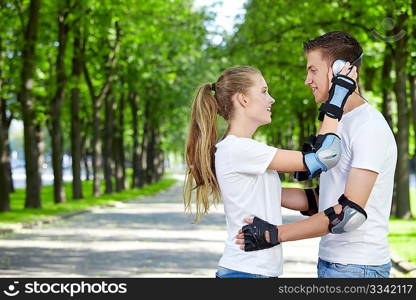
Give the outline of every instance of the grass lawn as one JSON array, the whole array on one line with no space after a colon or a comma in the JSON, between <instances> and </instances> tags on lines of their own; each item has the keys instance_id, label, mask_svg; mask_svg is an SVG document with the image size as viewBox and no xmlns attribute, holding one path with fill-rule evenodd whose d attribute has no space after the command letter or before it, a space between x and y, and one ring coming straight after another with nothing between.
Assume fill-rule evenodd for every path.
<instances>
[{"instance_id":1,"label":"grass lawn","mask_svg":"<svg viewBox=\"0 0 416 300\"><path fill-rule=\"evenodd\" d=\"M409 262L416 263L416 220L406 220L391 218L389 224L390 226L388 238L391 250L402 258Z\"/></svg>"},{"instance_id":2,"label":"grass lawn","mask_svg":"<svg viewBox=\"0 0 416 300\"><path fill-rule=\"evenodd\" d=\"M389 238L390 249L395 253L407 261L414 263L416 263L416 197L416 191L413 187L410 190L410 203L413 219L408 220L398 219L391 217L389 224L390 226L388 240Z\"/></svg>"},{"instance_id":3,"label":"grass lawn","mask_svg":"<svg viewBox=\"0 0 416 300\"><path fill-rule=\"evenodd\" d=\"M26 223L47 218L47 217L61 215L85 209L92 206L108 204L113 202L127 200L139 196L152 195L168 188L176 183L176 179L172 179L166 178L154 184L148 185L139 189L131 189L123 191L119 193L107 194L97 197L92 197L92 181L83 181L83 189L84 199L72 200L72 182L65 183L66 203L56 204L53 201L53 186L47 186L43 187L41 193L42 205L42 209L24 209L25 189L17 189L15 193L11 194L11 212L0 213L0 228L6 228L21 223ZM102 189L104 191L104 184Z\"/></svg>"}]
</instances>

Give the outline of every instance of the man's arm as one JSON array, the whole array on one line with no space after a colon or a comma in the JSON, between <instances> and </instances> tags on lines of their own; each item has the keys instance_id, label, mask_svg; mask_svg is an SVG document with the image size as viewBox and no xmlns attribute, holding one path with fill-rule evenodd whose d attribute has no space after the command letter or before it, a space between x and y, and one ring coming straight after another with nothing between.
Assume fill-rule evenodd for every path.
<instances>
[{"instance_id":1,"label":"man's arm","mask_svg":"<svg viewBox=\"0 0 416 300\"><path fill-rule=\"evenodd\" d=\"M329 233L329 219L323 211L306 219L288 224L276 226L278 234L278 242L292 241L316 237L318 237ZM352 168L349 174L344 194L348 199L363 208L364 208L370 194L377 178L378 173L365 169ZM241 245L240 248L244 250L244 234L241 229L238 234L236 243ZM341 211L342 207L339 203L332 207L338 215ZM267 241L270 241L268 231L265 235ZM248 223L253 223L252 219L244 219Z\"/></svg>"},{"instance_id":2,"label":"man's arm","mask_svg":"<svg viewBox=\"0 0 416 300\"><path fill-rule=\"evenodd\" d=\"M278 226L279 236L279 242L292 241L309 238L321 236L329 233L328 226L330 221L323 211L307 219L284 225ZM359 205L364 209L377 177L378 173L364 169L352 168L349 173L346 186L343 194L351 201ZM336 213L340 213L342 206L338 204L333 206Z\"/></svg>"}]
</instances>

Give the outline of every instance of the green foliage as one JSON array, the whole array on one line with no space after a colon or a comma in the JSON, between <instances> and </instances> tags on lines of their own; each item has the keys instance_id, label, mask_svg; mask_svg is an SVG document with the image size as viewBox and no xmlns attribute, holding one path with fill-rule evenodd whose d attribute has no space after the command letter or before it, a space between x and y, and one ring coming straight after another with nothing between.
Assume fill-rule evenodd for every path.
<instances>
[{"instance_id":1,"label":"green foliage","mask_svg":"<svg viewBox=\"0 0 416 300\"><path fill-rule=\"evenodd\" d=\"M410 25L416 21L410 9L410 1L378 1L374 0L360 1L356 0L346 1L321 1L317 0L303 1L248 0L246 4L247 11L244 22L238 26L237 33L229 40L227 50L233 64L246 64L255 66L261 70L269 86L270 93L276 100L273 110L273 120L271 124L259 130L259 134L266 136L268 141L280 146L289 147L298 146L303 142L299 139L308 134L315 133L316 117L316 107L309 89L304 86L306 61L303 52L303 42L314 38L326 32L339 30L349 32L359 40L364 50L363 68L360 74L361 87L365 87L363 94L370 102L381 110L382 97L381 90L384 84L381 72L386 47L391 47L393 42L382 40L376 36L375 32L383 37L392 35L386 30L385 19L391 14L392 21L397 23L397 18L401 13L407 12L410 16L406 31L409 36L412 32ZM415 54L415 39L410 39L409 52L414 59ZM408 59L408 70L414 70L415 60ZM393 87L390 82L391 92L393 92Z\"/></svg>"}]
</instances>

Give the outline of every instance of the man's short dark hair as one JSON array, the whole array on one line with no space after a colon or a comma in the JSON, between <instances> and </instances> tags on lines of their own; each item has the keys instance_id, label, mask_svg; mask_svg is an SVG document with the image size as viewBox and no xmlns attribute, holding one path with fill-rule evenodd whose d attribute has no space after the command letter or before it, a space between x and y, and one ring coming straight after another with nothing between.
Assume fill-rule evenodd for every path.
<instances>
[{"instance_id":1,"label":"man's short dark hair","mask_svg":"<svg viewBox=\"0 0 416 300\"><path fill-rule=\"evenodd\" d=\"M330 64L337 59L342 59L351 62L358 58L362 51L362 49L358 41L354 37L347 33L339 31L335 31L333 32L329 32L314 39L304 42L304 52L307 53L314 50L320 50L324 60L328 60ZM356 64L358 69L361 64L361 60Z\"/></svg>"}]
</instances>

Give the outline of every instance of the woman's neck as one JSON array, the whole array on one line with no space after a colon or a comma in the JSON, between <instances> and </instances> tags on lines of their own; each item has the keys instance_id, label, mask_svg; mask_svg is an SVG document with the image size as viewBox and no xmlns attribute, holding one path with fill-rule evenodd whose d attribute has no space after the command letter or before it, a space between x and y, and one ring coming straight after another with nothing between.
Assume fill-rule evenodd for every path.
<instances>
[{"instance_id":1,"label":"woman's neck","mask_svg":"<svg viewBox=\"0 0 416 300\"><path fill-rule=\"evenodd\" d=\"M233 135L239 137L248 138L252 138L252 137L256 130L258 126L254 126L254 125L251 126L246 123L242 122L234 121L230 123L228 131L226 135Z\"/></svg>"}]
</instances>

